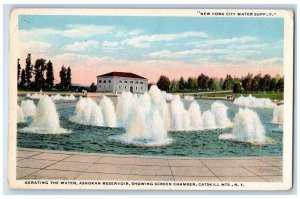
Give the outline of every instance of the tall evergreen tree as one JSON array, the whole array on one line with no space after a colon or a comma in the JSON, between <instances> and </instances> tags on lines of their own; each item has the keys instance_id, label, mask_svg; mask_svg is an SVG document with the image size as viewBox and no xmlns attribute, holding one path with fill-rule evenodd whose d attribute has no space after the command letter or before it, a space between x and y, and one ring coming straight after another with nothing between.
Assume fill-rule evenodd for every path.
<instances>
[{"instance_id":1,"label":"tall evergreen tree","mask_svg":"<svg viewBox=\"0 0 300 199\"><path fill-rule=\"evenodd\" d=\"M66 89L66 85L67 79L66 81L67 77L67 71L65 67L63 65L60 71L60 79L61 79L60 83L61 89Z\"/></svg>"},{"instance_id":2,"label":"tall evergreen tree","mask_svg":"<svg viewBox=\"0 0 300 199\"><path fill-rule=\"evenodd\" d=\"M209 90L214 90L214 79L213 78L209 78L208 85Z\"/></svg>"},{"instance_id":3,"label":"tall evergreen tree","mask_svg":"<svg viewBox=\"0 0 300 199\"><path fill-rule=\"evenodd\" d=\"M198 88L203 90L207 90L208 88L209 77L205 75L202 73L198 76L198 79L197 77Z\"/></svg>"},{"instance_id":4,"label":"tall evergreen tree","mask_svg":"<svg viewBox=\"0 0 300 199\"><path fill-rule=\"evenodd\" d=\"M31 63L31 56L30 52L27 56L25 63L25 67L26 81L26 85L29 89L31 86L32 70L33 67Z\"/></svg>"},{"instance_id":5,"label":"tall evergreen tree","mask_svg":"<svg viewBox=\"0 0 300 199\"><path fill-rule=\"evenodd\" d=\"M71 72L71 68L69 67L67 68L66 79L66 88L69 90L71 87L71 79L72 81Z\"/></svg>"},{"instance_id":6,"label":"tall evergreen tree","mask_svg":"<svg viewBox=\"0 0 300 199\"><path fill-rule=\"evenodd\" d=\"M267 74L263 76L262 81L262 87L263 91L269 91L272 83L272 79L270 75L268 74Z\"/></svg>"},{"instance_id":7,"label":"tall evergreen tree","mask_svg":"<svg viewBox=\"0 0 300 199\"><path fill-rule=\"evenodd\" d=\"M21 76L20 87L23 88L25 86L26 82L26 76L25 71L23 68L21 72Z\"/></svg>"},{"instance_id":8,"label":"tall evergreen tree","mask_svg":"<svg viewBox=\"0 0 300 199\"><path fill-rule=\"evenodd\" d=\"M233 93L241 93L242 91L241 84L239 83L235 83L233 86Z\"/></svg>"},{"instance_id":9,"label":"tall evergreen tree","mask_svg":"<svg viewBox=\"0 0 300 199\"><path fill-rule=\"evenodd\" d=\"M232 76L227 74L226 76L226 80L225 78L222 88L224 90L231 90L233 87L233 80Z\"/></svg>"},{"instance_id":10,"label":"tall evergreen tree","mask_svg":"<svg viewBox=\"0 0 300 199\"><path fill-rule=\"evenodd\" d=\"M259 80L258 79L254 77L252 80L251 85L252 92L253 91L258 91L259 87Z\"/></svg>"},{"instance_id":11,"label":"tall evergreen tree","mask_svg":"<svg viewBox=\"0 0 300 199\"><path fill-rule=\"evenodd\" d=\"M217 78L213 78L213 90L220 90L221 86L220 83L221 85L220 81L221 80Z\"/></svg>"},{"instance_id":12,"label":"tall evergreen tree","mask_svg":"<svg viewBox=\"0 0 300 199\"><path fill-rule=\"evenodd\" d=\"M172 80L169 87L170 87L170 91L173 92L175 92L179 90L179 82L175 80Z\"/></svg>"},{"instance_id":13,"label":"tall evergreen tree","mask_svg":"<svg viewBox=\"0 0 300 199\"><path fill-rule=\"evenodd\" d=\"M46 60L42 58L38 59L37 59L34 66L34 85L35 89L43 89L45 85L44 86L45 82L44 73L46 69Z\"/></svg>"},{"instance_id":14,"label":"tall evergreen tree","mask_svg":"<svg viewBox=\"0 0 300 199\"><path fill-rule=\"evenodd\" d=\"M179 88L180 90L184 90L185 88L185 81L183 77L181 77L179 81Z\"/></svg>"},{"instance_id":15,"label":"tall evergreen tree","mask_svg":"<svg viewBox=\"0 0 300 199\"><path fill-rule=\"evenodd\" d=\"M277 82L276 78L272 78L270 84L269 90L272 91L276 91L277 89Z\"/></svg>"},{"instance_id":16,"label":"tall evergreen tree","mask_svg":"<svg viewBox=\"0 0 300 199\"><path fill-rule=\"evenodd\" d=\"M219 87L221 89L223 89L223 86L224 82L223 78L220 78Z\"/></svg>"},{"instance_id":17,"label":"tall evergreen tree","mask_svg":"<svg viewBox=\"0 0 300 199\"><path fill-rule=\"evenodd\" d=\"M46 87L48 88L52 88L54 84L54 78L53 65L51 61L49 60L47 64L46 65Z\"/></svg>"},{"instance_id":18,"label":"tall evergreen tree","mask_svg":"<svg viewBox=\"0 0 300 199\"><path fill-rule=\"evenodd\" d=\"M244 90L248 92L252 90L252 77L253 75L249 73L248 74L242 81L242 85L244 89Z\"/></svg>"},{"instance_id":19,"label":"tall evergreen tree","mask_svg":"<svg viewBox=\"0 0 300 199\"><path fill-rule=\"evenodd\" d=\"M276 86L279 91L283 92L284 90L284 78L282 78L284 77L280 78L277 82Z\"/></svg>"},{"instance_id":20,"label":"tall evergreen tree","mask_svg":"<svg viewBox=\"0 0 300 199\"><path fill-rule=\"evenodd\" d=\"M18 67L18 71L17 82L19 83L20 74L21 70L20 60L19 57L17 63Z\"/></svg>"},{"instance_id":21,"label":"tall evergreen tree","mask_svg":"<svg viewBox=\"0 0 300 199\"><path fill-rule=\"evenodd\" d=\"M254 77L255 81L256 79L257 85L257 91L263 91L263 80L260 72L259 74L258 74L255 76Z\"/></svg>"}]
</instances>

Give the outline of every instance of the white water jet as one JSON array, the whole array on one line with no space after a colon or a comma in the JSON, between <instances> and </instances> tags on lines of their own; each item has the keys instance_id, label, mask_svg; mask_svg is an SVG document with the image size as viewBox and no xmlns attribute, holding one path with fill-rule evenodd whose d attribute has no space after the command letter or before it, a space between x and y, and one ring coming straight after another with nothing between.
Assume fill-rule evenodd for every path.
<instances>
[{"instance_id":1,"label":"white water jet","mask_svg":"<svg viewBox=\"0 0 300 199\"><path fill-rule=\"evenodd\" d=\"M25 122L25 118L24 115L23 110L18 104L17 106L17 123L21 123Z\"/></svg>"},{"instance_id":2,"label":"white water jet","mask_svg":"<svg viewBox=\"0 0 300 199\"><path fill-rule=\"evenodd\" d=\"M149 91L149 92L139 96L137 99L138 103L137 102L133 109L134 111L133 115L132 120L129 125L128 136L130 137L148 139L158 141L163 141L167 138L166 123L170 120L166 121L164 120L167 118L163 118L164 114L167 109L167 105L163 96L157 86L152 86Z\"/></svg>"},{"instance_id":3,"label":"white water jet","mask_svg":"<svg viewBox=\"0 0 300 199\"><path fill-rule=\"evenodd\" d=\"M193 101L194 99L194 97L192 96L184 96L184 100L189 101Z\"/></svg>"},{"instance_id":4,"label":"white water jet","mask_svg":"<svg viewBox=\"0 0 300 199\"><path fill-rule=\"evenodd\" d=\"M133 117L137 117L137 115L134 116L135 110L138 107L145 113L147 120L148 120L145 125L151 124L151 118L152 114L154 107L160 113L164 126L165 131L189 131L206 129L225 128L231 127L232 125L231 121L227 118L227 107L223 104L219 102L215 102L212 106L210 111L206 112L204 116L201 115L201 111L200 107L196 101L192 101L187 111L184 106L183 101L179 96L174 96L172 101L168 104L165 99L165 94L158 89L157 86L152 86L148 93L143 94L138 97L130 93L124 93L118 98L117 109L118 126L125 127L128 131L129 127L129 124L133 121ZM141 104L142 106L136 106Z\"/></svg>"},{"instance_id":5,"label":"white water jet","mask_svg":"<svg viewBox=\"0 0 300 199\"><path fill-rule=\"evenodd\" d=\"M215 117L213 113L209 110L208 110L204 112L202 118L203 116L203 129L213 129L217 128L216 126Z\"/></svg>"},{"instance_id":6,"label":"white water jet","mask_svg":"<svg viewBox=\"0 0 300 199\"><path fill-rule=\"evenodd\" d=\"M21 106L24 116L25 119L28 119L30 117L34 118L36 114L36 106L32 100L26 100L21 102Z\"/></svg>"},{"instance_id":7,"label":"white water jet","mask_svg":"<svg viewBox=\"0 0 300 199\"><path fill-rule=\"evenodd\" d=\"M151 87L149 91L149 98L147 93L146 93L142 96L146 96L146 103L143 104L150 109L146 110L149 111L151 110L151 107L154 108L155 108L161 113L163 122L164 123L164 127L168 132L170 129L171 122L170 119L169 106L166 101L163 94L158 88L156 85ZM152 100L152 104L151 106L151 102L150 97Z\"/></svg>"},{"instance_id":8,"label":"white water jet","mask_svg":"<svg viewBox=\"0 0 300 199\"><path fill-rule=\"evenodd\" d=\"M90 98L82 98L77 102L76 107L75 114L70 119L70 121L81 124L86 125L100 126L104 126L102 111L100 107L95 101Z\"/></svg>"},{"instance_id":9,"label":"white water jet","mask_svg":"<svg viewBox=\"0 0 300 199\"><path fill-rule=\"evenodd\" d=\"M33 122L27 127L20 130L22 132L27 132L45 134L55 134L68 133L70 132L60 127L59 122L59 118L55 105L53 101L49 96L45 95L40 98L40 99L38 103L36 111L36 115L34 118Z\"/></svg>"},{"instance_id":10,"label":"white water jet","mask_svg":"<svg viewBox=\"0 0 300 199\"><path fill-rule=\"evenodd\" d=\"M68 96L66 96L67 100L73 101L76 100L76 97L72 94Z\"/></svg>"},{"instance_id":11,"label":"white water jet","mask_svg":"<svg viewBox=\"0 0 300 199\"><path fill-rule=\"evenodd\" d=\"M132 122L129 124L128 133L127 131L127 136L134 139L135 138L148 138L149 134L146 123L145 113L143 111L142 107L139 107L141 105L137 105L139 106L134 110Z\"/></svg>"},{"instance_id":12,"label":"white water jet","mask_svg":"<svg viewBox=\"0 0 300 199\"><path fill-rule=\"evenodd\" d=\"M171 105L171 130L174 131L185 131L190 129L190 121L189 112L186 110L185 109L183 104L179 96L175 96L175 97L172 101L170 107Z\"/></svg>"},{"instance_id":13,"label":"white water jet","mask_svg":"<svg viewBox=\"0 0 300 199\"><path fill-rule=\"evenodd\" d=\"M190 105L188 111L189 111L190 123L192 128L196 130L199 130L203 128L203 121L202 121L203 119L201 115L201 111L200 107L196 101L193 101Z\"/></svg>"},{"instance_id":14,"label":"white water jet","mask_svg":"<svg viewBox=\"0 0 300 199\"><path fill-rule=\"evenodd\" d=\"M62 96L59 94L57 94L50 97L54 100L61 100Z\"/></svg>"},{"instance_id":15,"label":"white water jet","mask_svg":"<svg viewBox=\"0 0 300 199\"><path fill-rule=\"evenodd\" d=\"M105 96L101 99L100 104L101 108L102 108L104 119L104 125L110 127L115 127L117 126L116 117L116 112L112 100Z\"/></svg>"},{"instance_id":16,"label":"white water jet","mask_svg":"<svg viewBox=\"0 0 300 199\"><path fill-rule=\"evenodd\" d=\"M150 146L154 146L165 145L171 143L171 139L168 138L167 133L167 128L169 128L169 124L168 107L166 101L164 97L160 91L156 86L152 86L148 93L143 93L145 94L137 96L130 93L122 93L122 97L118 98L125 101L119 101L117 107L117 113L124 115L128 115L127 119L119 117L122 125L127 126L126 133L120 136L115 136L115 139L122 142L129 143L137 145ZM134 106L129 106L127 99L131 99ZM124 114L124 110L130 110L125 114ZM124 120L126 124L124 125Z\"/></svg>"},{"instance_id":17,"label":"white water jet","mask_svg":"<svg viewBox=\"0 0 300 199\"><path fill-rule=\"evenodd\" d=\"M284 105L283 104L278 106L274 109L273 114L273 116L272 123L279 124L282 126L283 124L284 107Z\"/></svg>"},{"instance_id":18,"label":"white water jet","mask_svg":"<svg viewBox=\"0 0 300 199\"><path fill-rule=\"evenodd\" d=\"M170 101L174 99L174 95L173 95L169 93L165 93L167 92L163 91L161 92L166 101Z\"/></svg>"},{"instance_id":19,"label":"white water jet","mask_svg":"<svg viewBox=\"0 0 300 199\"><path fill-rule=\"evenodd\" d=\"M34 99L39 99L44 96L43 94L39 93L35 93L31 95L29 94L25 95L29 98Z\"/></svg>"},{"instance_id":20,"label":"white water jet","mask_svg":"<svg viewBox=\"0 0 300 199\"><path fill-rule=\"evenodd\" d=\"M215 119L215 123L218 129L219 128L227 128L232 126L232 122L228 119L227 112L228 108L222 103L218 102L214 102L211 106L211 111L213 114Z\"/></svg>"},{"instance_id":21,"label":"white water jet","mask_svg":"<svg viewBox=\"0 0 300 199\"><path fill-rule=\"evenodd\" d=\"M52 98L52 99L56 101L62 100L63 101L75 101L76 99L76 98L73 94L64 96L59 95L61 94L57 94L50 97Z\"/></svg>"},{"instance_id":22,"label":"white water jet","mask_svg":"<svg viewBox=\"0 0 300 199\"><path fill-rule=\"evenodd\" d=\"M241 106L256 108L275 108L276 106L276 104L272 102L269 98L259 98L253 97L251 94L247 97L241 96L235 99L233 103L236 105Z\"/></svg>"},{"instance_id":23,"label":"white water jet","mask_svg":"<svg viewBox=\"0 0 300 199\"><path fill-rule=\"evenodd\" d=\"M119 126L126 128L128 127L128 123L131 119L133 110L133 105L136 104L136 96L128 92L122 92L122 93L118 98L118 102L116 107L117 119Z\"/></svg>"},{"instance_id":24,"label":"white water jet","mask_svg":"<svg viewBox=\"0 0 300 199\"><path fill-rule=\"evenodd\" d=\"M153 85L148 92L139 95L125 92L118 96L116 108L110 98L104 96L100 101L98 106L92 99L81 98L77 104L76 107L75 115L70 118L71 121L87 125L118 127L125 128L126 133L120 136L112 136L112 138L122 142L138 144L146 146L151 145L162 145L171 142L167 135L167 131L190 131L206 129L225 128L229 127L231 123L227 116L227 107L221 103L213 103L211 110L207 111L202 114L199 104L195 101L191 102L188 109L185 109L184 104L184 99L182 99L178 96L173 96L173 100L169 103L166 102L165 94L159 90L157 86Z\"/></svg>"},{"instance_id":25,"label":"white water jet","mask_svg":"<svg viewBox=\"0 0 300 199\"><path fill-rule=\"evenodd\" d=\"M143 112L142 104L138 104L134 110L131 123L129 124L128 131L124 134L120 136L116 137L116 139L122 142L129 143L136 145L149 146L157 146L166 145L170 144L172 140L168 138L167 133L164 127L164 123L160 112L156 109L151 110L149 113Z\"/></svg>"},{"instance_id":26,"label":"white water jet","mask_svg":"<svg viewBox=\"0 0 300 199\"><path fill-rule=\"evenodd\" d=\"M232 133L230 134L223 134L219 136L219 139L228 140L233 140L241 142L246 142L254 144L265 144L271 141L265 136L265 130L262 124L258 115L255 111L252 110L247 108L244 109L240 108L238 113L235 116L233 122L233 126Z\"/></svg>"},{"instance_id":27,"label":"white water jet","mask_svg":"<svg viewBox=\"0 0 300 199\"><path fill-rule=\"evenodd\" d=\"M152 137L154 137L158 139L159 140L163 140L167 138L167 132L164 125L163 119L161 115L157 109L154 109L154 110L152 114L151 131Z\"/></svg>"}]
</instances>

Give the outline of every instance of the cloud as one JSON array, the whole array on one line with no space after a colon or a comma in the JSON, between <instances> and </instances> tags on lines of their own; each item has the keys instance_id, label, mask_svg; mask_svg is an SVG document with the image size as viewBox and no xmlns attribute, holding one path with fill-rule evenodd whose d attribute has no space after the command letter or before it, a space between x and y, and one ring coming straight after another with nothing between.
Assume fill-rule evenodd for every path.
<instances>
[{"instance_id":1,"label":"cloud","mask_svg":"<svg viewBox=\"0 0 300 199\"><path fill-rule=\"evenodd\" d=\"M103 25L87 24L70 24L66 25L64 30L60 29L50 28L35 28L27 30L19 30L20 36L22 40L35 39L39 39L44 38L50 36L60 36L72 38L88 38L99 35L110 35L114 36L119 37L133 36L141 34L143 31L139 29L125 30L119 28L119 27Z\"/></svg>"},{"instance_id":2,"label":"cloud","mask_svg":"<svg viewBox=\"0 0 300 199\"><path fill-rule=\"evenodd\" d=\"M191 37L200 37L205 38L209 36L206 33L202 32L182 32L184 33L172 34L159 34L145 35L141 35L127 39L123 40L122 43L133 47L140 48L147 48L151 46L151 43L156 42L161 42L172 41L177 39L181 39Z\"/></svg>"},{"instance_id":3,"label":"cloud","mask_svg":"<svg viewBox=\"0 0 300 199\"><path fill-rule=\"evenodd\" d=\"M89 25L77 24L68 24L66 30L64 30L62 35L66 37L77 38L87 38L98 35L110 35L118 37L125 37L129 35L132 36L138 35L142 33L143 31L139 29L125 30L119 27L103 25L87 24Z\"/></svg>"},{"instance_id":4,"label":"cloud","mask_svg":"<svg viewBox=\"0 0 300 199\"><path fill-rule=\"evenodd\" d=\"M219 54L223 54L228 52L228 50L226 49L211 49L205 50L199 49L195 49L193 50L189 50L173 52L168 50L165 50L153 52L149 54L149 57L154 58L167 58L172 59L185 58L189 56L198 55L206 55Z\"/></svg>"},{"instance_id":5,"label":"cloud","mask_svg":"<svg viewBox=\"0 0 300 199\"><path fill-rule=\"evenodd\" d=\"M130 31L129 30L128 35L134 36L142 34L144 31L140 29L134 29Z\"/></svg>"},{"instance_id":6,"label":"cloud","mask_svg":"<svg viewBox=\"0 0 300 199\"><path fill-rule=\"evenodd\" d=\"M259 62L259 64L264 65L282 65L283 63L283 59L281 58L275 57L270 58L264 59Z\"/></svg>"},{"instance_id":7,"label":"cloud","mask_svg":"<svg viewBox=\"0 0 300 199\"><path fill-rule=\"evenodd\" d=\"M115 28L112 26L97 25L91 24L87 25L79 24L69 24L65 27L67 27L67 29L63 31L63 36L68 37L86 38L91 37L96 35L100 35L111 34L114 32Z\"/></svg>"},{"instance_id":8,"label":"cloud","mask_svg":"<svg viewBox=\"0 0 300 199\"><path fill-rule=\"evenodd\" d=\"M94 40L88 40L90 41L76 42L72 44L69 44L65 46L64 50L72 52L82 52L90 48L97 48L99 46L99 42Z\"/></svg>"},{"instance_id":9,"label":"cloud","mask_svg":"<svg viewBox=\"0 0 300 199\"><path fill-rule=\"evenodd\" d=\"M215 57L214 61L216 62L223 63L221 62L226 63L230 63L234 64L247 63L253 62L254 61L247 58L241 54L240 56L236 55L227 55L219 56L217 60Z\"/></svg>"},{"instance_id":10,"label":"cloud","mask_svg":"<svg viewBox=\"0 0 300 199\"><path fill-rule=\"evenodd\" d=\"M256 37L248 36L245 36L241 37L236 37L230 38L218 39L203 41L199 42L201 43L196 43L196 47L198 47L202 45L207 46L225 45L239 44L243 44L251 42L257 41L257 39Z\"/></svg>"},{"instance_id":11,"label":"cloud","mask_svg":"<svg viewBox=\"0 0 300 199\"><path fill-rule=\"evenodd\" d=\"M63 34L63 31L61 30L50 28L32 28L34 29L27 30L23 29L19 30L20 40L22 41L35 40L39 40L49 36L55 36Z\"/></svg>"},{"instance_id":12,"label":"cloud","mask_svg":"<svg viewBox=\"0 0 300 199\"><path fill-rule=\"evenodd\" d=\"M48 52L51 49L52 45L52 44L48 42L34 41L29 41L25 42L20 42L20 53L23 54L32 53L39 54Z\"/></svg>"},{"instance_id":13,"label":"cloud","mask_svg":"<svg viewBox=\"0 0 300 199\"><path fill-rule=\"evenodd\" d=\"M233 48L241 50L256 49L262 49L268 47L269 45L265 43L256 43L254 44L235 45L231 45L230 48Z\"/></svg>"},{"instance_id":14,"label":"cloud","mask_svg":"<svg viewBox=\"0 0 300 199\"><path fill-rule=\"evenodd\" d=\"M207 63L211 61L212 63L213 57L209 56L207 57L203 57L194 59L193 61L197 63Z\"/></svg>"},{"instance_id":15,"label":"cloud","mask_svg":"<svg viewBox=\"0 0 300 199\"><path fill-rule=\"evenodd\" d=\"M254 42L254 38L246 37L242 37L240 38L235 38L219 40L215 40L213 43L212 40L209 40L209 43L214 44L226 44L228 45L214 46L206 46L206 48L199 48L180 51L172 51L165 49L160 51L156 51L149 54L148 53L148 57L158 59L169 59L173 60L178 59L183 59L188 62L204 63L209 61L222 63L242 63L251 62L251 60L257 60L259 56L265 48L269 46L269 44L263 43L247 43L253 40ZM205 43L206 41L201 42Z\"/></svg>"},{"instance_id":16,"label":"cloud","mask_svg":"<svg viewBox=\"0 0 300 199\"><path fill-rule=\"evenodd\" d=\"M103 41L102 45L104 50L109 51L111 51L119 49L123 49L123 48L119 42L117 42L105 41L107 40Z\"/></svg>"}]
</instances>

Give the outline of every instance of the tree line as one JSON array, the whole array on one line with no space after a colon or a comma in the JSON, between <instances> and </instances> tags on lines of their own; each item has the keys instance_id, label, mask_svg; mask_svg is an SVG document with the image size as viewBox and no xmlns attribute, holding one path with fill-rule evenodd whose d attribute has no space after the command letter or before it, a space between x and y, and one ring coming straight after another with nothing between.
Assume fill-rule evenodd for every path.
<instances>
[{"instance_id":1,"label":"tree line","mask_svg":"<svg viewBox=\"0 0 300 199\"><path fill-rule=\"evenodd\" d=\"M212 91L227 90L231 90L235 93L248 92L246 93L257 92L266 92L273 91L284 92L284 77L279 76L271 77L268 73L263 76L260 73L254 76L253 74L249 73L244 77L239 78L237 77L233 77L229 74L226 75L225 79L222 78L210 77L202 73L197 77L190 77L186 80L182 77L178 80L171 80L166 76L162 75L157 82L157 86L162 90L170 92L180 92L189 91L193 92L198 91Z\"/></svg>"},{"instance_id":2,"label":"tree line","mask_svg":"<svg viewBox=\"0 0 300 199\"><path fill-rule=\"evenodd\" d=\"M62 66L59 73L60 79L60 83L57 85L54 84L54 71L52 63L50 59L48 62L43 58L37 59L33 65L31 59L31 55L29 52L25 61L25 65L23 70L20 63L20 59L17 60L18 74L17 80L18 84L18 88L22 89L31 90L51 90L55 88L63 90L70 90L72 83L72 79L71 68L69 67Z\"/></svg>"}]
</instances>

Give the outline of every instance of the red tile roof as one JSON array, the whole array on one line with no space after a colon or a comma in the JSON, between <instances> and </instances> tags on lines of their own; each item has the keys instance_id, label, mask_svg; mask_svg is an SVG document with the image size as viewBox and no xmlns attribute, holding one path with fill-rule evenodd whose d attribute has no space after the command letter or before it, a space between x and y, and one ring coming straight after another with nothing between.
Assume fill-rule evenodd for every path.
<instances>
[{"instance_id":1,"label":"red tile roof","mask_svg":"<svg viewBox=\"0 0 300 199\"><path fill-rule=\"evenodd\" d=\"M143 77L135 74L134 73L120 72L109 72L111 73L107 73L102 75L96 76L99 77L108 77L112 76L123 77L134 78L147 79Z\"/></svg>"}]
</instances>

